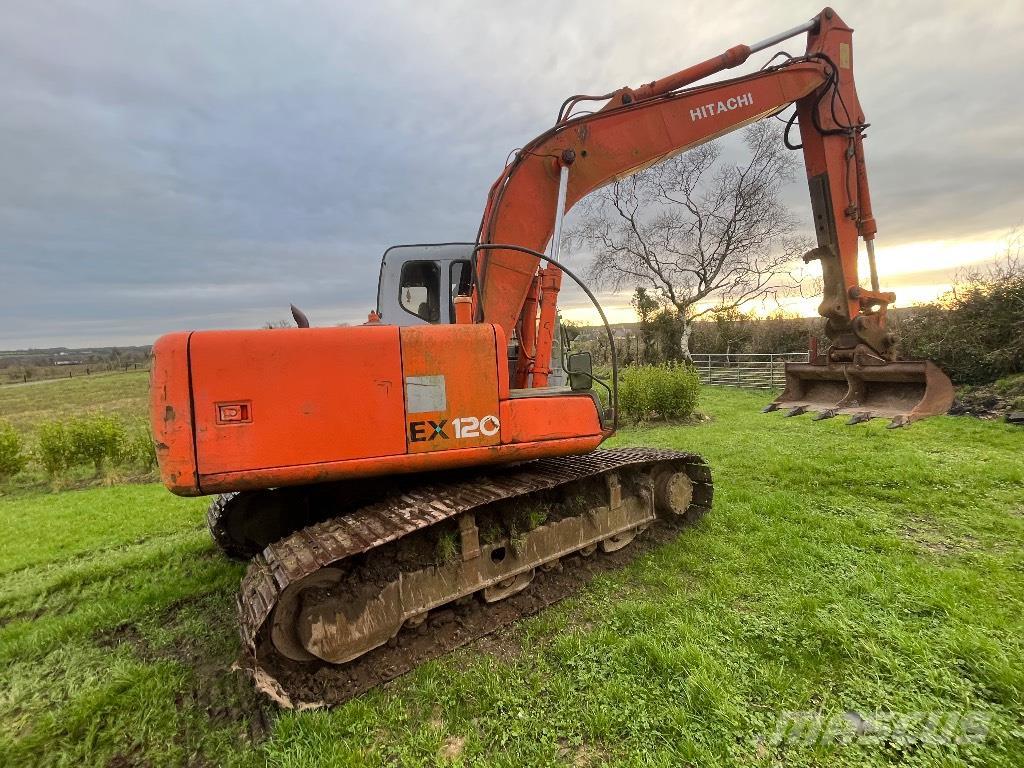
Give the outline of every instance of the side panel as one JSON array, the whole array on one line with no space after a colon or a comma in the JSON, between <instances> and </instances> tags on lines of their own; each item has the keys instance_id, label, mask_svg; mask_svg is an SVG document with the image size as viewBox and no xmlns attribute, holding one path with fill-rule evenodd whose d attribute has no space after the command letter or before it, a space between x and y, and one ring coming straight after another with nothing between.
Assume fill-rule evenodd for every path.
<instances>
[{"instance_id":1,"label":"side panel","mask_svg":"<svg viewBox=\"0 0 1024 768\"><path fill-rule=\"evenodd\" d=\"M498 403L498 357L494 329L489 324L445 325L405 327L401 329L402 365L404 376L406 412L406 436L409 454L498 445L501 439Z\"/></svg>"},{"instance_id":2,"label":"side panel","mask_svg":"<svg viewBox=\"0 0 1024 768\"><path fill-rule=\"evenodd\" d=\"M586 395L567 395L555 397L527 397L508 400L501 403L501 434L503 444L512 444L600 435L601 427L597 410L593 399Z\"/></svg>"},{"instance_id":3,"label":"side panel","mask_svg":"<svg viewBox=\"0 0 1024 768\"><path fill-rule=\"evenodd\" d=\"M162 481L168 489L180 495L198 495L200 492L195 464L191 402L189 387L188 332L179 332L162 336L153 344L150 378L150 420Z\"/></svg>"},{"instance_id":4,"label":"side panel","mask_svg":"<svg viewBox=\"0 0 1024 768\"><path fill-rule=\"evenodd\" d=\"M525 461L547 457L584 454L594 449L602 442L603 436L594 436L490 447L470 448L463 450L451 450L329 463L317 467L325 479L340 480L416 472L424 472ZM203 476L203 493L214 493L310 483L308 467L297 466Z\"/></svg>"},{"instance_id":5,"label":"side panel","mask_svg":"<svg viewBox=\"0 0 1024 768\"><path fill-rule=\"evenodd\" d=\"M388 456L406 452L399 330L392 326L195 332L191 338L192 383L198 464L201 477L223 473ZM308 466L308 482L321 479L316 466Z\"/></svg>"}]
</instances>

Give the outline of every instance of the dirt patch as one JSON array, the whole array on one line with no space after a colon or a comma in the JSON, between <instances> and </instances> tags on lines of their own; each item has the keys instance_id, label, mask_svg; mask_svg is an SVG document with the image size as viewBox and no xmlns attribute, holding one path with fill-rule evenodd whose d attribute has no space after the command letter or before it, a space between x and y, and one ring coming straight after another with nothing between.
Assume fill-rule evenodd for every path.
<instances>
[{"instance_id":1,"label":"dirt patch","mask_svg":"<svg viewBox=\"0 0 1024 768\"><path fill-rule=\"evenodd\" d=\"M138 656L144 660L149 661L153 659L147 642L135 624L126 622L111 628L101 630L93 636L93 641L96 646L103 648L115 648L125 645L131 646Z\"/></svg>"},{"instance_id":2,"label":"dirt patch","mask_svg":"<svg viewBox=\"0 0 1024 768\"><path fill-rule=\"evenodd\" d=\"M458 759L462 754L466 741L465 737L460 736L458 737L449 737L442 746L439 752L439 759L450 761Z\"/></svg>"},{"instance_id":3,"label":"dirt patch","mask_svg":"<svg viewBox=\"0 0 1024 768\"><path fill-rule=\"evenodd\" d=\"M952 415L967 415L988 420L1006 418L1011 412L1024 411L1024 376L1007 377L1007 378L988 385L966 386L957 390L955 401L949 412Z\"/></svg>"},{"instance_id":4,"label":"dirt patch","mask_svg":"<svg viewBox=\"0 0 1024 768\"><path fill-rule=\"evenodd\" d=\"M112 649L128 646L136 657L147 663L171 660L180 664L192 673L187 683L174 699L178 709L186 708L203 712L215 726L224 727L238 726L238 737L255 744L263 740L273 724L275 711L268 701L255 690L247 676L233 664L233 656L215 653L189 633L179 620L179 613L186 608L195 608L210 598L200 596L175 601L162 611L156 623L171 630L176 636L175 642L157 648L144 634L137 623L127 622L94 634L93 641L98 647ZM223 633L231 633L234 614L221 616L219 611L211 610L210 615ZM187 734L181 733L180 738L185 739Z\"/></svg>"},{"instance_id":5,"label":"dirt patch","mask_svg":"<svg viewBox=\"0 0 1024 768\"><path fill-rule=\"evenodd\" d=\"M143 750L141 745L137 745L126 752L120 752L111 757L106 763L106 768L146 768L152 765L151 761L143 756Z\"/></svg>"},{"instance_id":6,"label":"dirt patch","mask_svg":"<svg viewBox=\"0 0 1024 768\"><path fill-rule=\"evenodd\" d=\"M129 645L138 657L147 662L163 659L171 659L188 662L190 655L184 649L188 642L188 637L183 638L184 646L157 649L152 646L142 632L138 624L134 622L123 622L113 627L100 630L93 635L94 644L102 648L115 648L125 645ZM174 625L178 612L184 607L200 603L204 599L203 595L175 600L162 610L156 622L160 626Z\"/></svg>"},{"instance_id":7,"label":"dirt patch","mask_svg":"<svg viewBox=\"0 0 1024 768\"><path fill-rule=\"evenodd\" d=\"M470 646L472 650L492 657L502 662L512 663L520 659L523 654L523 647L518 632L512 628L502 628L473 642Z\"/></svg>"},{"instance_id":8,"label":"dirt patch","mask_svg":"<svg viewBox=\"0 0 1024 768\"><path fill-rule=\"evenodd\" d=\"M586 768L607 762L609 755L604 751L589 745L572 746L565 739L560 739L560 746L558 752L559 759L563 764L573 766L573 768Z\"/></svg>"},{"instance_id":9,"label":"dirt patch","mask_svg":"<svg viewBox=\"0 0 1024 768\"><path fill-rule=\"evenodd\" d=\"M930 554L944 556L954 555L976 549L978 544L977 540L969 536L953 536L921 518L911 518L904 523L899 532L901 537L912 542L917 546Z\"/></svg>"}]
</instances>

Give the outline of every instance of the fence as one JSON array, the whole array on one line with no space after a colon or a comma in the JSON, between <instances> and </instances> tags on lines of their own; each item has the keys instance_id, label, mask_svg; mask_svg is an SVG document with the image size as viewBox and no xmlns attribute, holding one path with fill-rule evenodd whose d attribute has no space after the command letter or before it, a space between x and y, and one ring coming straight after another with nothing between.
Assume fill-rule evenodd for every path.
<instances>
[{"instance_id":1,"label":"fence","mask_svg":"<svg viewBox=\"0 0 1024 768\"><path fill-rule=\"evenodd\" d=\"M0 385L30 383L95 375L103 376L107 375L137 371L145 372L149 370L149 361L134 363L98 363L36 366L23 368L0 369Z\"/></svg>"},{"instance_id":2,"label":"fence","mask_svg":"<svg viewBox=\"0 0 1024 768\"><path fill-rule=\"evenodd\" d=\"M725 385L754 388L781 388L784 384L784 364L788 362L809 362L809 353L805 351L786 353L749 353L731 354L695 353L691 355L702 384L715 385Z\"/></svg>"}]
</instances>

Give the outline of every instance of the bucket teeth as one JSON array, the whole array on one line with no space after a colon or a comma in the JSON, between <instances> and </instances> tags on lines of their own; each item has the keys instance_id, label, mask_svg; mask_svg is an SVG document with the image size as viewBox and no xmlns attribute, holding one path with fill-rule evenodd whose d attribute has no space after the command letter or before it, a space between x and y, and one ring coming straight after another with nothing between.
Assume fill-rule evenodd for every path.
<instances>
[{"instance_id":1,"label":"bucket teeth","mask_svg":"<svg viewBox=\"0 0 1024 768\"><path fill-rule=\"evenodd\" d=\"M761 411L763 413L768 413L773 412L779 410L780 406L778 403L773 402L764 407Z\"/></svg>"},{"instance_id":2,"label":"bucket teeth","mask_svg":"<svg viewBox=\"0 0 1024 768\"><path fill-rule=\"evenodd\" d=\"M851 415L848 424L856 424L875 418L891 420L888 428L899 428L923 418L946 413L953 402L953 387L947 376L932 362L896 360L874 365L854 363L785 363L785 390L764 411L782 410L786 416L795 416L809 411L816 413L815 421L842 415Z\"/></svg>"}]
</instances>

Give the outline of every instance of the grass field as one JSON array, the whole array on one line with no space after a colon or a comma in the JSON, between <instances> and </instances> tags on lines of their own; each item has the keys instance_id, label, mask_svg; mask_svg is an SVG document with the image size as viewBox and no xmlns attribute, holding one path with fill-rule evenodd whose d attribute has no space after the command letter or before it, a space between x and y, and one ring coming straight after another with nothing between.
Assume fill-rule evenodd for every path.
<instances>
[{"instance_id":1,"label":"grass field","mask_svg":"<svg viewBox=\"0 0 1024 768\"><path fill-rule=\"evenodd\" d=\"M99 414L117 417L127 430L146 430L148 421L148 387L149 375L147 371L105 372L71 378L31 381L27 383L0 386L0 426L8 422L20 433L27 453L31 455L38 446L38 428L45 423L65 420L85 415ZM48 476L38 461L31 461L25 469L13 478L0 478L0 496L52 489L80 488L123 482L143 482L156 480L158 474L145 467L121 465L114 466L108 461L104 472L98 475L90 463L67 468L55 477Z\"/></svg>"},{"instance_id":2,"label":"grass field","mask_svg":"<svg viewBox=\"0 0 1024 768\"><path fill-rule=\"evenodd\" d=\"M73 378L0 386L0 418L9 422L21 431L27 433L44 421L74 416L89 412L97 412L115 415L131 420L146 417L148 398L148 371L132 371L131 372L101 373Z\"/></svg>"},{"instance_id":3,"label":"grass field","mask_svg":"<svg viewBox=\"0 0 1024 768\"><path fill-rule=\"evenodd\" d=\"M704 390L702 408L713 418L699 425L626 430L614 442L680 448L704 453L716 474L716 508L696 527L620 572L602 577L573 599L330 712L279 713L261 702L231 665L238 652L231 604L243 568L216 555L203 526L204 501L176 499L153 484L0 497L0 765L576 765L1022 765L1024 757L1024 429L1003 424L945 417L888 432L881 421L853 428L834 420L819 423L756 413L765 396L731 390ZM957 745L776 743L771 737L783 712L804 710L839 716L850 709L862 713L968 713L988 727L983 742ZM108 396L121 406L142 393ZM15 418L32 420L30 407Z\"/></svg>"}]
</instances>

